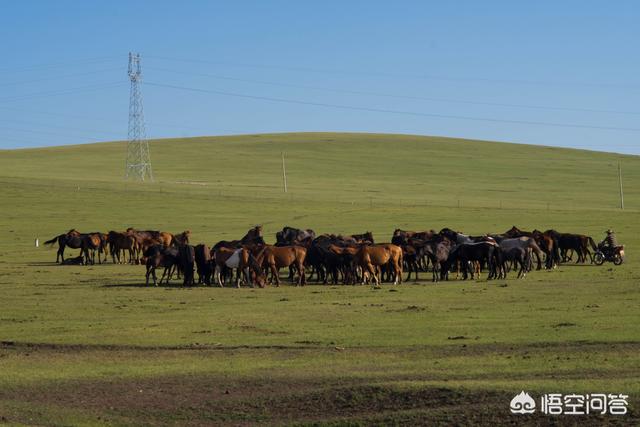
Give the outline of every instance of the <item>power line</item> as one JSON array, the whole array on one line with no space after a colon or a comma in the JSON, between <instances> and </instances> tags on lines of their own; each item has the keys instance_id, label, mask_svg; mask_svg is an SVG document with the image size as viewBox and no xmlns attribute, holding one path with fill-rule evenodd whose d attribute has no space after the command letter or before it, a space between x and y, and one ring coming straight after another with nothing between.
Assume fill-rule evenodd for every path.
<instances>
[{"instance_id":1,"label":"power line","mask_svg":"<svg viewBox=\"0 0 640 427\"><path fill-rule=\"evenodd\" d=\"M0 110L8 110L32 114L39 114L57 117L65 117L96 121L103 121L105 117L95 117L84 115L62 113L50 112L51 111L34 110L19 108L0 106ZM197 126L181 124L169 123L164 121L160 122L145 121L145 123L152 125L155 128L161 127L197 131L201 131L207 126ZM218 132L241 133L244 131L234 129L226 129L216 128Z\"/></svg>"},{"instance_id":2,"label":"power line","mask_svg":"<svg viewBox=\"0 0 640 427\"><path fill-rule=\"evenodd\" d=\"M36 98L45 98L53 96L58 96L62 95L73 94L113 87L123 85L126 83L118 80L118 82L105 83L101 84L85 86L60 90L38 92L17 96L8 97L4 98L0 98L0 102L10 102Z\"/></svg>"},{"instance_id":3,"label":"power line","mask_svg":"<svg viewBox=\"0 0 640 427\"><path fill-rule=\"evenodd\" d=\"M257 96L217 90L211 90L157 83L147 82L144 84L154 86L194 92L207 93L226 96L274 102L330 108L392 114L450 119L476 121L502 123L547 126L554 127L610 130L640 132L640 128L633 128L563 123L538 121L500 119L481 117L428 113L409 111L365 107L336 104L308 101L262 96Z\"/></svg>"},{"instance_id":4,"label":"power line","mask_svg":"<svg viewBox=\"0 0 640 427\"><path fill-rule=\"evenodd\" d=\"M25 129L10 127L0 127L0 129L5 130L20 132L40 134L67 137L74 137L76 138L81 137L78 135L71 135L55 132L46 131L40 130L29 129ZM100 138L81 136L83 138L92 140L97 141L104 141L104 139Z\"/></svg>"},{"instance_id":5,"label":"power line","mask_svg":"<svg viewBox=\"0 0 640 427\"><path fill-rule=\"evenodd\" d=\"M28 121L20 120L4 119L0 118L0 122L4 122L24 124L36 126L43 126L48 128L52 128L71 131L76 132L89 132L94 134L99 133L105 135L116 135L121 138L123 136L122 132L117 132L100 130L90 129L73 128L64 126L53 125L44 123L40 123Z\"/></svg>"},{"instance_id":6,"label":"power line","mask_svg":"<svg viewBox=\"0 0 640 427\"><path fill-rule=\"evenodd\" d=\"M62 117L77 118L91 120L104 120L104 118L91 117L84 115L61 113L47 111L37 110L33 110L21 108L17 108L4 106L0 106L0 109L4 110L8 110L32 114L38 114Z\"/></svg>"},{"instance_id":7,"label":"power line","mask_svg":"<svg viewBox=\"0 0 640 427\"><path fill-rule=\"evenodd\" d=\"M23 144L27 144L31 145L38 144L44 144L43 142L30 140L18 139L14 137L7 138L5 137L0 137L0 140L4 142L7 141L13 142L17 142Z\"/></svg>"},{"instance_id":8,"label":"power line","mask_svg":"<svg viewBox=\"0 0 640 427\"><path fill-rule=\"evenodd\" d=\"M85 60L73 61L67 61L57 62L20 67L7 67L0 69L0 73L5 73L10 74L28 71L40 70L41 69L57 68L61 67L66 68L71 64L75 64L79 63L84 64L91 64L107 62L112 62L116 60L121 58L121 56L108 56L104 57L99 57Z\"/></svg>"},{"instance_id":9,"label":"power line","mask_svg":"<svg viewBox=\"0 0 640 427\"><path fill-rule=\"evenodd\" d=\"M329 69L307 67L291 66L284 66L264 64L236 63L198 59L174 58L164 56L152 55L147 55L148 58L154 58L162 60L177 62L188 62L246 68L285 70L298 72L327 73L332 74L355 75L364 75L391 78L430 80L461 82L484 82L506 84L539 85L562 86L606 87L637 90L640 86L636 85L622 85L617 83L585 82L577 82L573 81L567 82L532 80L502 79L482 78L478 77L470 78L459 78L443 76L392 73L375 71L360 71Z\"/></svg>"},{"instance_id":10,"label":"power line","mask_svg":"<svg viewBox=\"0 0 640 427\"><path fill-rule=\"evenodd\" d=\"M13 142L21 144L27 144L32 148L51 146L50 140L46 142L42 141L38 141L30 139L27 140L25 139L16 138L12 136L8 138L4 137L0 137L0 141L5 142ZM74 137L79 140L71 140L68 136L65 140L65 144L79 144L86 143L86 138ZM91 141L94 142L101 142L99 141ZM2 149L0 147L0 152Z\"/></svg>"},{"instance_id":11,"label":"power line","mask_svg":"<svg viewBox=\"0 0 640 427\"><path fill-rule=\"evenodd\" d=\"M122 67L113 67L113 68L91 71L82 73L68 74L56 76L47 77L36 79L5 83L0 84L1 87L12 86L35 83L45 81L55 80L65 78L71 77L75 77L89 75L118 70L122 70Z\"/></svg>"},{"instance_id":12,"label":"power line","mask_svg":"<svg viewBox=\"0 0 640 427\"><path fill-rule=\"evenodd\" d=\"M442 102L461 104L491 106L545 110L568 111L633 115L640 115L640 112L634 111L627 111L583 108L561 107L534 105L503 103L498 103L481 101L459 100L440 98L404 95L365 91L341 89L304 85L267 81L238 78L205 73L186 72L178 70L174 70L155 67L146 67L154 70L180 74L208 77L216 79L242 82L283 87L287 87L348 94L415 100Z\"/></svg>"}]
</instances>

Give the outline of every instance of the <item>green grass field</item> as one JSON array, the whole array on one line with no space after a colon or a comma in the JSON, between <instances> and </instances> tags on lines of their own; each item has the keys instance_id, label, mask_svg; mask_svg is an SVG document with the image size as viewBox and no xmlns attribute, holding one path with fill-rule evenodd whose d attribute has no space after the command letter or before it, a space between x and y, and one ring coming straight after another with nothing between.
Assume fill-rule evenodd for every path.
<instances>
[{"instance_id":1,"label":"green grass field","mask_svg":"<svg viewBox=\"0 0 640 427\"><path fill-rule=\"evenodd\" d=\"M532 393L622 393L630 395L627 417L557 417L550 421L562 424L640 424L640 263L635 255L640 247L640 157L575 150L489 142L402 135L303 133L158 140L150 144L156 182L141 184L123 182L125 143L109 143L0 152L0 341L0 421L8 424L83 425L340 424L549 423L549 416L509 416L509 400L523 389ZM597 241L611 227L626 246L627 260L622 266L564 265L555 271L534 271L524 280L458 281L433 284L427 280L373 289L367 286L310 286L257 289L206 288L144 287L144 267L126 265L56 266L55 249L34 247L34 239L47 240L73 227L85 231L122 230L129 226L178 232L190 228L193 243L239 238L254 224L263 224L267 242L285 225L339 233L373 232L377 241L389 241L394 229L439 229L446 226L473 234L504 231L513 226L591 234ZM617 162L624 170L625 211L619 209ZM282 192L281 151L286 155L289 192Z\"/></svg>"}]
</instances>

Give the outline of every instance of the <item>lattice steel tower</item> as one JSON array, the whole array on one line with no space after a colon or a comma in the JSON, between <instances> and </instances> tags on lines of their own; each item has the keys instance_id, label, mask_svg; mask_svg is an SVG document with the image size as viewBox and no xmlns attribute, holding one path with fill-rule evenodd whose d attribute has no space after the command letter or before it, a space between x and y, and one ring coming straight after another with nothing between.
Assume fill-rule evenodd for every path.
<instances>
[{"instance_id":1,"label":"lattice steel tower","mask_svg":"<svg viewBox=\"0 0 640 427\"><path fill-rule=\"evenodd\" d=\"M142 97L140 86L142 78L140 56L138 53L134 54L129 52L128 73L131 82L129 112L127 153L125 179L131 179L141 181L149 180L153 182L153 176L144 120Z\"/></svg>"}]
</instances>

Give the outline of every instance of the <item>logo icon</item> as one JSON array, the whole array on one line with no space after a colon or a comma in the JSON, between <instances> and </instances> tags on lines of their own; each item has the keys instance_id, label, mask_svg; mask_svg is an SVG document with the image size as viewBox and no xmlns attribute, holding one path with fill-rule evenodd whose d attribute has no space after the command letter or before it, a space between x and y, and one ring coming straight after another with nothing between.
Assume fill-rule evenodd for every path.
<instances>
[{"instance_id":1,"label":"logo icon","mask_svg":"<svg viewBox=\"0 0 640 427\"><path fill-rule=\"evenodd\" d=\"M535 412L536 405L534 399L527 393L523 391L518 394L510 401L510 409L512 413L517 414L530 414Z\"/></svg>"}]
</instances>

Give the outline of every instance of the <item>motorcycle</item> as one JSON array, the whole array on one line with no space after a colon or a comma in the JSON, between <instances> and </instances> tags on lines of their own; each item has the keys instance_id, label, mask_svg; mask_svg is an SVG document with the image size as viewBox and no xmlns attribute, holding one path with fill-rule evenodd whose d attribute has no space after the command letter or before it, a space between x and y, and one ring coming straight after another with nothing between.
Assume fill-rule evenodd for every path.
<instances>
[{"instance_id":1,"label":"motorcycle","mask_svg":"<svg viewBox=\"0 0 640 427\"><path fill-rule=\"evenodd\" d=\"M593 258L596 265L602 265L605 261L612 262L616 265L623 264L625 255L624 252L624 245L617 246L612 248L599 244Z\"/></svg>"}]
</instances>

